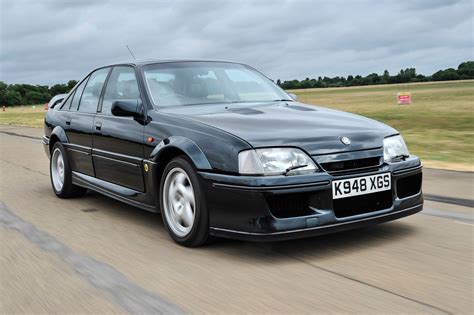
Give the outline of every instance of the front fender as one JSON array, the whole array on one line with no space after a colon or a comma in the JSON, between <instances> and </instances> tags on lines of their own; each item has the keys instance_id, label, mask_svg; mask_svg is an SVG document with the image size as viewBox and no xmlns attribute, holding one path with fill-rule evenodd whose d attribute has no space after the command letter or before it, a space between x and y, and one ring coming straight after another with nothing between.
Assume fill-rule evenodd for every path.
<instances>
[{"instance_id":1,"label":"front fender","mask_svg":"<svg viewBox=\"0 0 474 315\"><path fill-rule=\"evenodd\" d=\"M163 153L170 149L178 149L184 152L192 161L198 170L211 170L212 168L208 160L203 152L195 142L187 138L180 136L173 136L163 140L155 147L150 156L150 160L154 162L158 161Z\"/></svg>"}]
</instances>

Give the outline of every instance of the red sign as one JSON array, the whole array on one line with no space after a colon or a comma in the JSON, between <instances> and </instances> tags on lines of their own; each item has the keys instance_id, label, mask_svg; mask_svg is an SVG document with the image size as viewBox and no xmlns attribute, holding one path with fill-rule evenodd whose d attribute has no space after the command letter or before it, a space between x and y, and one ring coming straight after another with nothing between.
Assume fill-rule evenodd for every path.
<instances>
[{"instance_id":1,"label":"red sign","mask_svg":"<svg viewBox=\"0 0 474 315\"><path fill-rule=\"evenodd\" d=\"M409 92L401 92L397 94L397 101L399 105L402 105L411 104L412 99L411 98L411 93Z\"/></svg>"}]
</instances>

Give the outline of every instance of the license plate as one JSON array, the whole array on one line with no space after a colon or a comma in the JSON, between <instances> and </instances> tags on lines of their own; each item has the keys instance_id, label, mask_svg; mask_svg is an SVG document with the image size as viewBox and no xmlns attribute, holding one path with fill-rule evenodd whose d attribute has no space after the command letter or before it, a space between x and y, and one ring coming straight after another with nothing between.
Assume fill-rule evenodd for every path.
<instances>
[{"instance_id":1,"label":"license plate","mask_svg":"<svg viewBox=\"0 0 474 315\"><path fill-rule=\"evenodd\" d=\"M391 173L384 173L382 174L372 175L354 178L345 179L341 180L336 180L332 182L333 199L337 199L373 193L382 191L391 190Z\"/></svg>"}]
</instances>

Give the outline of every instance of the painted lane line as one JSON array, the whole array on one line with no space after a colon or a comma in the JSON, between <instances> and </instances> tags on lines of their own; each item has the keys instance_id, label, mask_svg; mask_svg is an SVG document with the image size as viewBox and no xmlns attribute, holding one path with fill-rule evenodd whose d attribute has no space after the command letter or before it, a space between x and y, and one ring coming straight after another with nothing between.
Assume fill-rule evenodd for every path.
<instances>
[{"instance_id":1,"label":"painted lane line","mask_svg":"<svg viewBox=\"0 0 474 315\"><path fill-rule=\"evenodd\" d=\"M450 197L438 195L428 194L424 193L423 195L425 199L430 201L444 203L449 204L453 204L462 206L467 207L474 208L474 200L472 199L467 199Z\"/></svg>"},{"instance_id":2,"label":"painted lane line","mask_svg":"<svg viewBox=\"0 0 474 315\"><path fill-rule=\"evenodd\" d=\"M9 210L5 204L0 201L0 225L18 232L42 250L55 254L68 265L78 274L92 285L110 295L115 303L130 313L135 314L180 314L185 312L182 309L157 295L142 288L135 284L123 274L111 266L93 258L76 252L52 236L45 232L40 230L35 226L19 217Z\"/></svg>"},{"instance_id":3,"label":"painted lane line","mask_svg":"<svg viewBox=\"0 0 474 315\"><path fill-rule=\"evenodd\" d=\"M5 135L16 136L31 139L36 140L41 142L41 138L40 137L36 137L22 134L20 134L13 132L0 130L0 133L7 134Z\"/></svg>"},{"instance_id":4,"label":"painted lane line","mask_svg":"<svg viewBox=\"0 0 474 315\"><path fill-rule=\"evenodd\" d=\"M460 221L467 223L474 223L474 215L472 214L466 214L457 212L440 210L427 208L424 208L422 212L419 212L422 214L432 216Z\"/></svg>"}]
</instances>

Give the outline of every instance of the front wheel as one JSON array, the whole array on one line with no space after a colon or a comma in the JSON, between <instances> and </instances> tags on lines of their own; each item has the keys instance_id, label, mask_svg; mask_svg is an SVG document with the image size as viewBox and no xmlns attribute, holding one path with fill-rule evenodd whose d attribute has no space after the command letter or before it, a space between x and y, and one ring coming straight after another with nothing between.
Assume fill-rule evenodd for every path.
<instances>
[{"instance_id":1,"label":"front wheel","mask_svg":"<svg viewBox=\"0 0 474 315\"><path fill-rule=\"evenodd\" d=\"M206 243L210 240L209 231L209 216L195 169L185 156L174 158L165 168L160 185L160 201L163 220L166 228L171 237L179 244L190 247L200 246Z\"/></svg>"}]
</instances>

